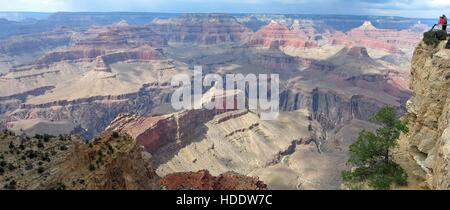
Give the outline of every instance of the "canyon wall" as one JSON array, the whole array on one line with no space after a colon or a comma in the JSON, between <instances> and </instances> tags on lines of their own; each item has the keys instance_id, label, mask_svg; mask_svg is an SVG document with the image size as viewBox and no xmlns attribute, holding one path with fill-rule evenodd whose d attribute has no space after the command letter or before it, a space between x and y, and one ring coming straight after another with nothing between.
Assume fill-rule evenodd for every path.
<instances>
[{"instance_id":1,"label":"canyon wall","mask_svg":"<svg viewBox=\"0 0 450 210\"><path fill-rule=\"evenodd\" d=\"M168 97L170 93L163 90L142 88L139 92L115 96L101 96L85 98L69 101L65 100L52 102L45 104L24 104L20 105L20 109L17 110L8 117L7 121L11 122L22 119L49 119L53 121L62 121L66 120L75 122L83 129L78 131L82 135L87 138L91 138L103 131L105 127L121 113L128 112L136 114L145 115L150 113L154 107L164 103L163 99Z\"/></svg>"},{"instance_id":2,"label":"canyon wall","mask_svg":"<svg viewBox=\"0 0 450 210\"><path fill-rule=\"evenodd\" d=\"M427 186L432 189L450 189L450 88L450 50L445 48L445 43L443 40L438 46L428 46L424 43L419 44L414 53L411 74L411 88L415 94L407 104L408 113L406 118L409 120L409 133L401 139L407 141L408 145L406 153L411 157L413 164L413 168L409 170L413 175L425 180Z\"/></svg>"},{"instance_id":3,"label":"canyon wall","mask_svg":"<svg viewBox=\"0 0 450 210\"><path fill-rule=\"evenodd\" d=\"M161 35L165 36L170 42L185 43L192 43L208 45L237 42L237 43L248 39L251 35L251 31L233 17L225 14L186 14L179 17L173 18L167 20L161 19L155 19L149 26L151 29Z\"/></svg>"}]
</instances>

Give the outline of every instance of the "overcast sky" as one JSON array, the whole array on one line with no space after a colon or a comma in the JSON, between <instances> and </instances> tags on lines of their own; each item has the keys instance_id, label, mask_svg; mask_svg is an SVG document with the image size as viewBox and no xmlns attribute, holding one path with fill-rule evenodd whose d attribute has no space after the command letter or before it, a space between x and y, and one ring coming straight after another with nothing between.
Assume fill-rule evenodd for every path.
<instances>
[{"instance_id":1,"label":"overcast sky","mask_svg":"<svg viewBox=\"0 0 450 210\"><path fill-rule=\"evenodd\" d=\"M184 13L193 12L215 12L238 13L271 13L324 14L351 14L380 15L414 17L435 17L447 12L450 14L450 0L0 0L0 11L24 11L45 12L68 11L98 11L102 12L113 11L154 12L180 12Z\"/></svg>"}]
</instances>

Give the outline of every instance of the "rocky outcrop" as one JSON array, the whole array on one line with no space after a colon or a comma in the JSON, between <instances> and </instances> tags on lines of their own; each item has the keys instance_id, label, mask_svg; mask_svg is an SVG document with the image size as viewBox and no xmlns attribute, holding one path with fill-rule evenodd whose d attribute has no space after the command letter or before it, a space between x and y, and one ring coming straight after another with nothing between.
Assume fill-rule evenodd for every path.
<instances>
[{"instance_id":1,"label":"rocky outcrop","mask_svg":"<svg viewBox=\"0 0 450 210\"><path fill-rule=\"evenodd\" d=\"M224 108L220 109L195 109L185 110L161 116L145 117L122 113L115 119L111 123L106 129L107 130L125 133L133 137L139 144L143 145L148 152L153 153L165 146L169 144L174 144L177 148L181 148L190 143L194 138L195 134L194 130L199 127L212 120L215 116L229 111L236 110L236 105L232 108L227 109L226 102L230 96L236 103L236 91L219 91L213 87L204 96L200 103L205 105L211 101L211 97L222 98Z\"/></svg>"},{"instance_id":2,"label":"rocky outcrop","mask_svg":"<svg viewBox=\"0 0 450 210\"><path fill-rule=\"evenodd\" d=\"M137 142L145 147L146 151L151 153L155 152L164 146L170 143L176 143L178 147L182 147L187 144L192 140L192 130L201 125L213 119L215 115L225 112L227 110L186 110L188 111L183 111L173 114L163 116L149 117L141 117L128 114L120 114L105 130L112 130L128 134L134 138Z\"/></svg>"},{"instance_id":3,"label":"rocky outcrop","mask_svg":"<svg viewBox=\"0 0 450 210\"><path fill-rule=\"evenodd\" d=\"M179 173L172 174L162 178L160 182L163 187L170 190L267 190L267 185L260 181L256 178L252 177L248 177L232 172L225 173L218 176L212 176L208 171L205 170L197 172Z\"/></svg>"},{"instance_id":4,"label":"rocky outcrop","mask_svg":"<svg viewBox=\"0 0 450 210\"><path fill-rule=\"evenodd\" d=\"M195 173L184 173L167 175L161 179L151 165L151 155L145 152L143 147L138 144L130 136L106 132L89 142L74 136L67 135L56 137L45 135L36 135L35 137L17 136L13 133L1 130L0 137L0 185L1 189L17 190L46 190L50 189L63 190L155 190L162 189L231 190L262 190L268 187L256 178L243 176L236 173L227 173L217 177L213 177L206 170Z\"/></svg>"},{"instance_id":5,"label":"rocky outcrop","mask_svg":"<svg viewBox=\"0 0 450 210\"><path fill-rule=\"evenodd\" d=\"M378 111L384 104L381 102L365 97L361 95L355 95L348 99L330 91L321 91L317 89L312 92L312 100L311 107L314 119L317 119L325 129L331 130L342 125L349 123L351 120L356 119L366 121Z\"/></svg>"},{"instance_id":6,"label":"rocky outcrop","mask_svg":"<svg viewBox=\"0 0 450 210\"><path fill-rule=\"evenodd\" d=\"M110 72L110 68L105 62L103 58L104 57L98 56L96 59L95 64L96 62L95 69L93 70L98 71Z\"/></svg>"},{"instance_id":7,"label":"rocky outcrop","mask_svg":"<svg viewBox=\"0 0 450 210\"><path fill-rule=\"evenodd\" d=\"M366 21L360 27L353 29L346 33L338 32L332 35L330 39L332 45L344 45L349 47L356 46L364 46L368 48L382 50L392 53L396 53L401 51L401 49L412 49L415 45L420 39L421 34L410 30L402 30L400 31L388 29L379 29L372 25L371 21Z\"/></svg>"},{"instance_id":8,"label":"rocky outcrop","mask_svg":"<svg viewBox=\"0 0 450 210\"><path fill-rule=\"evenodd\" d=\"M268 25L262 28L254 34L249 42L249 45L258 47L269 48L289 47L294 48L310 48L318 46L310 37L303 32L296 23L291 29L275 21L271 21Z\"/></svg>"},{"instance_id":9,"label":"rocky outcrop","mask_svg":"<svg viewBox=\"0 0 450 210\"><path fill-rule=\"evenodd\" d=\"M415 94L407 104L408 114L407 114L409 133L403 137L408 143L409 147L406 151L414 162L415 168L411 169L411 173L425 180L428 187L434 189L450 189L450 94L450 50L444 49L445 45L445 40L435 47L420 43L415 50L412 65L410 85Z\"/></svg>"},{"instance_id":10,"label":"rocky outcrop","mask_svg":"<svg viewBox=\"0 0 450 210\"><path fill-rule=\"evenodd\" d=\"M353 120L358 120L367 121L382 107L390 103L390 102L381 100L356 93L350 97L343 95L338 90L331 90L316 88L311 91L301 91L285 90L280 93L280 110L291 111L301 109L307 109L311 111L313 119L317 120L326 130L332 130L348 123ZM407 91L400 91L391 94L398 96L399 103L395 105L398 109L400 113L404 112L400 104L405 104L406 100L411 96ZM355 80L362 81L359 78ZM367 82L372 86L371 82ZM394 90L399 91L399 88Z\"/></svg>"},{"instance_id":11,"label":"rocky outcrop","mask_svg":"<svg viewBox=\"0 0 450 210\"><path fill-rule=\"evenodd\" d=\"M247 28L236 20L234 17L224 14L185 14L180 17L168 19L169 20L155 19L149 26L150 28L159 34L165 36L170 42L187 43L192 43L208 45L226 43L238 43L246 41L251 34L251 30Z\"/></svg>"},{"instance_id":12,"label":"rocky outcrop","mask_svg":"<svg viewBox=\"0 0 450 210\"><path fill-rule=\"evenodd\" d=\"M110 133L105 133L89 143L74 136L64 136L54 137L46 135L38 135L32 138L23 136L16 137L6 132L2 132L0 150L2 160L11 167L7 169L1 166L0 182L5 189L77 189L100 190L130 190L159 189L159 178L150 165L150 157L134 140L127 136ZM7 151L15 151L10 153Z\"/></svg>"}]
</instances>

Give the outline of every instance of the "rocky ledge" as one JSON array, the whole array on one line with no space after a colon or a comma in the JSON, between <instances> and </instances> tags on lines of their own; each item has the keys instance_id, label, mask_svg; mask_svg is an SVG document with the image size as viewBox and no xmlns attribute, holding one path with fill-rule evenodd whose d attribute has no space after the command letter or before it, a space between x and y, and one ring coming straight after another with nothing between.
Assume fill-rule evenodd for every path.
<instances>
[{"instance_id":1,"label":"rocky ledge","mask_svg":"<svg viewBox=\"0 0 450 210\"><path fill-rule=\"evenodd\" d=\"M410 133L402 137L409 144L406 153L411 157L414 167L409 171L414 175L424 179L427 186L432 189L450 189L450 94L449 90L450 86L450 50L445 48L445 41L442 41L438 46L428 46L424 43L419 44L414 53L411 74L411 88L415 94L407 103L409 126Z\"/></svg>"},{"instance_id":2,"label":"rocky ledge","mask_svg":"<svg viewBox=\"0 0 450 210\"><path fill-rule=\"evenodd\" d=\"M268 186L257 178L244 176L233 172L228 172L218 176L212 176L207 170L203 170L198 172L177 173L169 175L163 178L162 178L160 182L163 188L171 190L266 190Z\"/></svg>"}]
</instances>

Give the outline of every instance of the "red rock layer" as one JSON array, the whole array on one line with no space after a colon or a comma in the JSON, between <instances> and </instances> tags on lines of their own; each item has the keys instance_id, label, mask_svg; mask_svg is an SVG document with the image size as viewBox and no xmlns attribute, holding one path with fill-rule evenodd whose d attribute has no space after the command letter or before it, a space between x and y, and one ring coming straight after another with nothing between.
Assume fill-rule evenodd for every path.
<instances>
[{"instance_id":1,"label":"red rock layer","mask_svg":"<svg viewBox=\"0 0 450 210\"><path fill-rule=\"evenodd\" d=\"M158 34L152 30L148 27L144 26L129 26L125 21L121 21L110 26L104 27L93 27L79 38L81 39L76 42L76 45L81 46L94 46L102 48L115 48L145 45L149 45L153 46L158 47L166 46L166 39L162 35ZM83 36L89 37L94 36L93 38L83 39Z\"/></svg>"},{"instance_id":2,"label":"red rock layer","mask_svg":"<svg viewBox=\"0 0 450 210\"><path fill-rule=\"evenodd\" d=\"M170 115L153 117L140 117L123 114L119 115L106 130L112 130L127 134L131 136L141 145L143 145L148 152L153 153L165 145L175 142L181 147L190 142L193 136L193 132L196 128L196 127L213 119L218 114L225 112L227 110L207 110L204 109L200 110L189 110Z\"/></svg>"},{"instance_id":3,"label":"red rock layer","mask_svg":"<svg viewBox=\"0 0 450 210\"><path fill-rule=\"evenodd\" d=\"M155 20L148 26L153 30L166 37L170 42L191 43L203 44L207 45L224 43L235 42L242 42L247 40L251 35L251 30L247 28L236 20L234 17L223 14L189 14L167 20Z\"/></svg>"},{"instance_id":4,"label":"red rock layer","mask_svg":"<svg viewBox=\"0 0 450 210\"><path fill-rule=\"evenodd\" d=\"M165 187L169 190L266 190L268 186L257 178L240 175L236 173L230 172L217 176L212 176L208 171L204 170L204 171L195 172L179 173L168 175L160 180L160 184Z\"/></svg>"},{"instance_id":5,"label":"red rock layer","mask_svg":"<svg viewBox=\"0 0 450 210\"><path fill-rule=\"evenodd\" d=\"M272 22L255 33L252 37L249 43L252 47L253 46L268 48L284 47L305 48L309 48L317 46L317 45L314 41L310 40L308 36L302 31L297 27L291 29L279 23L272 21Z\"/></svg>"},{"instance_id":6,"label":"red rock layer","mask_svg":"<svg viewBox=\"0 0 450 210\"><path fill-rule=\"evenodd\" d=\"M407 30L398 31L394 30L386 29L379 29L375 27L369 22L367 21L360 27L354 29L346 33L338 32L331 35L331 44L336 45L344 45L349 47L356 46L363 46L369 48L384 50L393 53L399 52L399 47L414 47L418 42L420 40L421 34L413 31Z\"/></svg>"},{"instance_id":7,"label":"red rock layer","mask_svg":"<svg viewBox=\"0 0 450 210\"><path fill-rule=\"evenodd\" d=\"M94 27L83 33L74 34L71 41L72 45L62 50L55 51L48 53L34 63L34 66L27 65L23 66L17 66L11 69L15 71L31 69L33 67L44 67L62 61L76 62L81 61L94 61L97 57L102 56L105 65L107 65L111 63L130 60L141 61L160 59L163 53L157 48L166 45L165 38L157 34L147 27L131 26L123 22L119 22L110 26L104 27ZM104 65L100 63L99 65Z\"/></svg>"}]
</instances>

